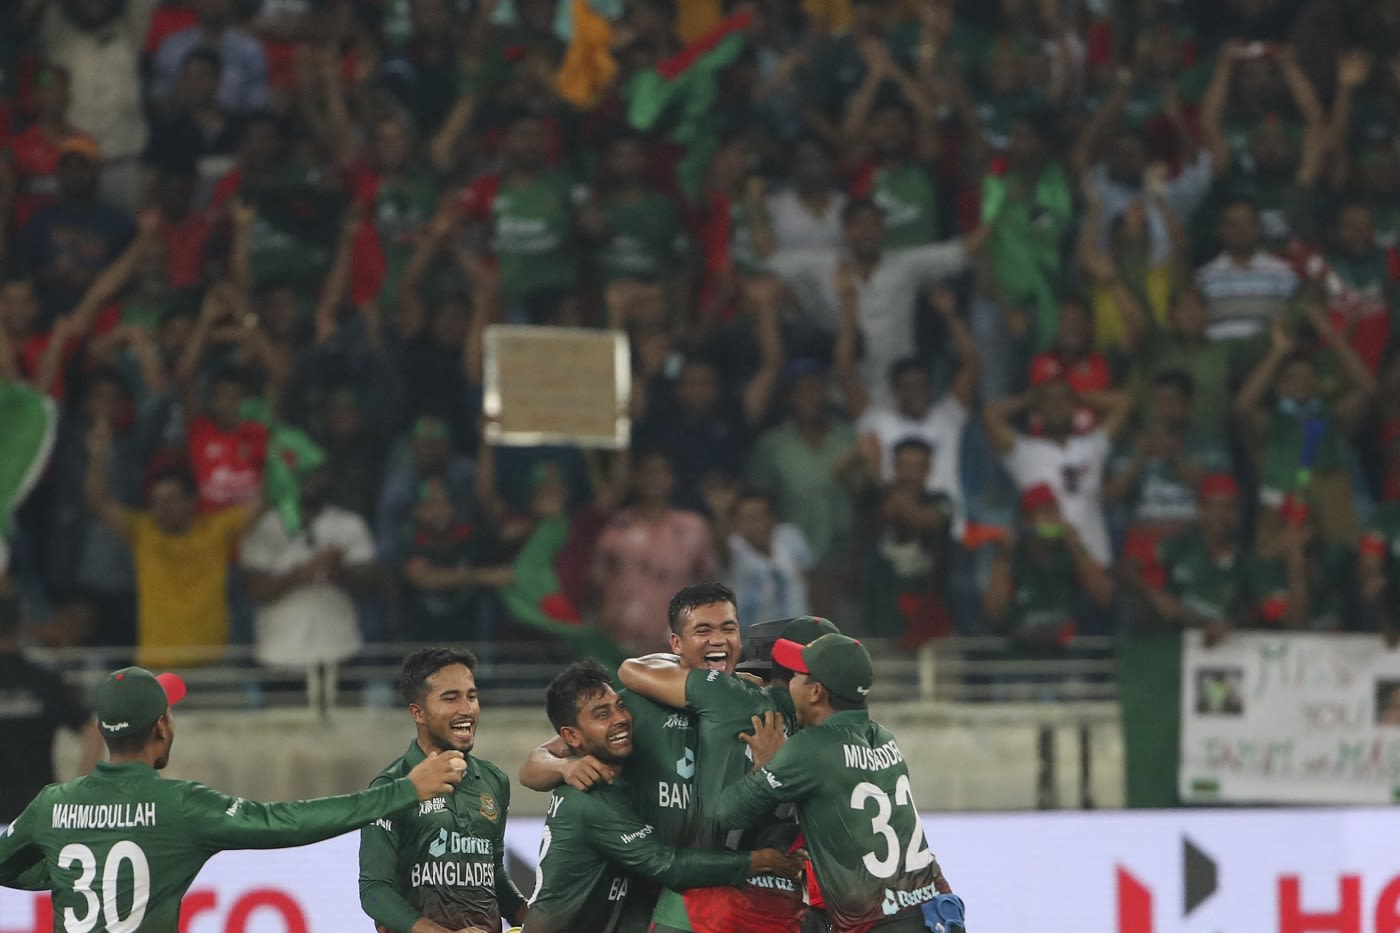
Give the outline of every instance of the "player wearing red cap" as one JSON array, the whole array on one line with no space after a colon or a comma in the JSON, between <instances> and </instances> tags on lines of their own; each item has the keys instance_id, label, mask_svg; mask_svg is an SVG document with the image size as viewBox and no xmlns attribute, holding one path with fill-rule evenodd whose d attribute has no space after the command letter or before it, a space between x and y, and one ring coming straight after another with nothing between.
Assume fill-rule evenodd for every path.
<instances>
[{"instance_id":1,"label":"player wearing red cap","mask_svg":"<svg viewBox=\"0 0 1400 933\"><path fill-rule=\"evenodd\" d=\"M177 930L182 897L206 861L221 850L296 847L340 835L427 799L447 794L461 781L465 763L460 751L431 756L401 779L357 794L296 802L267 804L232 798L197 783L164 779L157 773L167 765L176 730L170 707L185 697L185 684L174 674L153 675L142 668L127 668L109 675L95 693L94 711L111 757L88 776L45 788L0 838L0 884L34 890L51 889L56 923L67 933L128 933Z\"/></svg>"}]
</instances>

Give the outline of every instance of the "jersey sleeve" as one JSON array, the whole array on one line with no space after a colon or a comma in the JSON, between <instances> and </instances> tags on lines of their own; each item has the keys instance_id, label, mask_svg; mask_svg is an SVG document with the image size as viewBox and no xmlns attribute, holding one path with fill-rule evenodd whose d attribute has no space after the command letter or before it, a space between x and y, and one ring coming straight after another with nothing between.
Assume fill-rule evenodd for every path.
<instances>
[{"instance_id":1,"label":"jersey sleeve","mask_svg":"<svg viewBox=\"0 0 1400 933\"><path fill-rule=\"evenodd\" d=\"M578 795L583 804L575 809L575 818L584 822L589 844L604 857L626 869L629 873L645 877L673 890L719 886L738 882L748 875L749 859L747 853L676 849L662 842L652 826L633 815L605 803L601 797Z\"/></svg>"},{"instance_id":2,"label":"jersey sleeve","mask_svg":"<svg viewBox=\"0 0 1400 933\"><path fill-rule=\"evenodd\" d=\"M360 830L359 875L360 904L365 914L392 933L409 933L422 916L398 892L395 882L398 849L400 842L400 823L392 816L384 816L366 825ZM372 782L371 789L392 783L386 776Z\"/></svg>"},{"instance_id":3,"label":"jersey sleeve","mask_svg":"<svg viewBox=\"0 0 1400 933\"><path fill-rule=\"evenodd\" d=\"M759 696L760 688L751 685L734 675L711 670L693 669L688 672L686 683L686 702L687 708L706 718L734 717L746 723L749 717L761 711L765 707Z\"/></svg>"},{"instance_id":4,"label":"jersey sleeve","mask_svg":"<svg viewBox=\"0 0 1400 933\"><path fill-rule=\"evenodd\" d=\"M501 774L500 787L501 835L502 845L497 846L495 864L495 896L502 918L511 924L515 923L518 915L527 902L516 885L507 868L505 858L506 852L504 841L509 816L510 796L510 781Z\"/></svg>"},{"instance_id":5,"label":"jersey sleeve","mask_svg":"<svg viewBox=\"0 0 1400 933\"><path fill-rule=\"evenodd\" d=\"M48 878L42 852L34 838L34 830L38 821L38 811L41 797L31 803L0 835L0 886L31 890L42 890L47 887Z\"/></svg>"},{"instance_id":6,"label":"jersey sleeve","mask_svg":"<svg viewBox=\"0 0 1400 933\"><path fill-rule=\"evenodd\" d=\"M189 834L211 852L229 849L266 849L306 845L344 834L409 806L417 799L411 782L404 778L354 794L291 802L265 803L229 797L202 785L191 784L182 808Z\"/></svg>"},{"instance_id":7,"label":"jersey sleeve","mask_svg":"<svg viewBox=\"0 0 1400 933\"><path fill-rule=\"evenodd\" d=\"M806 736L800 734L788 740L766 766L748 774L731 786L721 795L715 810L715 817L721 827L737 829L746 828L763 818L769 817L780 804L799 801L811 794L813 782L812 775L819 771L811 757Z\"/></svg>"}]
</instances>

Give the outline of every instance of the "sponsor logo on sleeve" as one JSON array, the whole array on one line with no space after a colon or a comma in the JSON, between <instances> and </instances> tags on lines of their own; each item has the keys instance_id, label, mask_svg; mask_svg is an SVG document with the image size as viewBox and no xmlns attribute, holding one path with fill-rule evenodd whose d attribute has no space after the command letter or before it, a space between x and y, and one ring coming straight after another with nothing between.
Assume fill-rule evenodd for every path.
<instances>
[{"instance_id":1,"label":"sponsor logo on sleeve","mask_svg":"<svg viewBox=\"0 0 1400 933\"><path fill-rule=\"evenodd\" d=\"M621 834L620 839L625 844L629 844L649 836L653 833L654 829L649 823L634 832Z\"/></svg>"},{"instance_id":2,"label":"sponsor logo on sleeve","mask_svg":"<svg viewBox=\"0 0 1400 933\"><path fill-rule=\"evenodd\" d=\"M767 769L763 769L762 773L770 787L777 790L783 786L782 782L770 771Z\"/></svg>"},{"instance_id":3,"label":"sponsor logo on sleeve","mask_svg":"<svg viewBox=\"0 0 1400 933\"><path fill-rule=\"evenodd\" d=\"M228 817L235 817L245 802L244 798L239 798L234 800L232 804L227 808L225 812Z\"/></svg>"},{"instance_id":4,"label":"sponsor logo on sleeve","mask_svg":"<svg viewBox=\"0 0 1400 933\"><path fill-rule=\"evenodd\" d=\"M382 818L375 821L373 825L377 826L387 832L394 832L392 821L386 818Z\"/></svg>"},{"instance_id":5,"label":"sponsor logo on sleeve","mask_svg":"<svg viewBox=\"0 0 1400 933\"><path fill-rule=\"evenodd\" d=\"M719 677L721 672L712 670L708 674L706 680L711 683L716 681Z\"/></svg>"}]
</instances>

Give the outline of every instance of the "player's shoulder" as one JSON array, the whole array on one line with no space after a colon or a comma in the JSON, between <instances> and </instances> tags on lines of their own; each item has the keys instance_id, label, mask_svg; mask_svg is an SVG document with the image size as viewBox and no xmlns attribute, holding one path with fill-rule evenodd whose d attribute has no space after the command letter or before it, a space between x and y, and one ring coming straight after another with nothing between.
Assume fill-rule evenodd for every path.
<instances>
[{"instance_id":1,"label":"player's shoulder","mask_svg":"<svg viewBox=\"0 0 1400 933\"><path fill-rule=\"evenodd\" d=\"M376 787L391 783L407 775L412 769L405 755L401 755L386 766L370 783L369 787Z\"/></svg>"}]
</instances>

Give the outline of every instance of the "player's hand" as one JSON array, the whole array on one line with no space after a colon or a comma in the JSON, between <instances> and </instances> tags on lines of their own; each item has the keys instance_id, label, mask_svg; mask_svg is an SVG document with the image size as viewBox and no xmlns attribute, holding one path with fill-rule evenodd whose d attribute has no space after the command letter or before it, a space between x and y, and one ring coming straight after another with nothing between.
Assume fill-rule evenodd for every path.
<instances>
[{"instance_id":1,"label":"player's hand","mask_svg":"<svg viewBox=\"0 0 1400 933\"><path fill-rule=\"evenodd\" d=\"M563 771L565 782L570 786L585 792L602 783L611 783L619 774L618 769L604 763L593 756L585 756L574 760L565 766Z\"/></svg>"},{"instance_id":2,"label":"player's hand","mask_svg":"<svg viewBox=\"0 0 1400 933\"><path fill-rule=\"evenodd\" d=\"M740 733L738 738L749 747L756 767L762 767L769 762L786 741L786 735L782 718L775 712L769 711L760 716L752 716L753 733Z\"/></svg>"},{"instance_id":3,"label":"player's hand","mask_svg":"<svg viewBox=\"0 0 1400 933\"><path fill-rule=\"evenodd\" d=\"M467 766L466 760L462 753L456 750L444 752L434 752L410 771L408 777L414 786L419 800L423 801L448 794L460 783Z\"/></svg>"},{"instance_id":4,"label":"player's hand","mask_svg":"<svg viewBox=\"0 0 1400 933\"><path fill-rule=\"evenodd\" d=\"M804 867L804 860L795 855L781 852L775 849L768 848L750 852L750 875L774 875L794 880L801 877Z\"/></svg>"}]
</instances>

